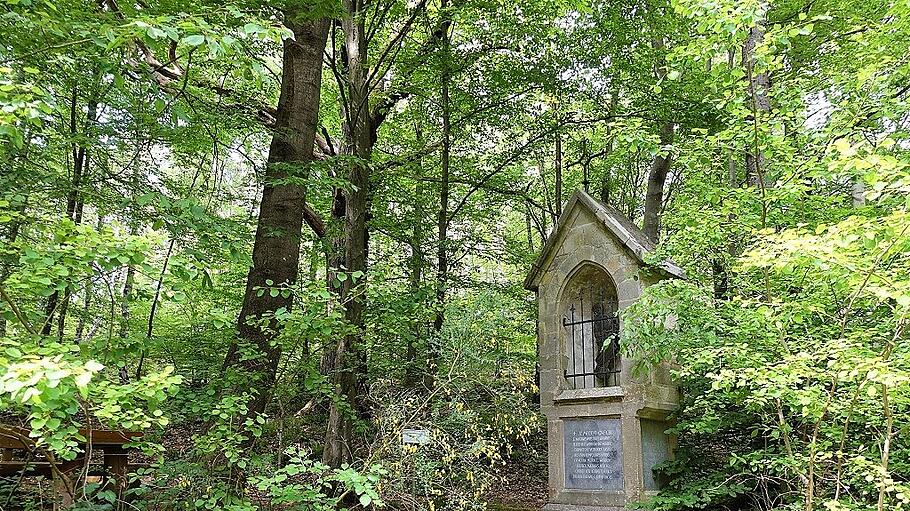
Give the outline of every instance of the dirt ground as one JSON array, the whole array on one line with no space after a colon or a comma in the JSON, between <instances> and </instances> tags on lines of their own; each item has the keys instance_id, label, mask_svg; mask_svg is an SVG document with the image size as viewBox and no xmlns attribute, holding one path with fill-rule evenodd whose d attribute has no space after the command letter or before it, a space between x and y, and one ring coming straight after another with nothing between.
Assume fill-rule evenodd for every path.
<instances>
[{"instance_id":1,"label":"dirt ground","mask_svg":"<svg viewBox=\"0 0 910 511\"><path fill-rule=\"evenodd\" d=\"M547 502L547 470L545 452L545 447L542 451L533 449L514 457L504 470L499 474L502 479L500 484L495 485L488 494L488 501L489 509L496 511L539 511Z\"/></svg>"}]
</instances>

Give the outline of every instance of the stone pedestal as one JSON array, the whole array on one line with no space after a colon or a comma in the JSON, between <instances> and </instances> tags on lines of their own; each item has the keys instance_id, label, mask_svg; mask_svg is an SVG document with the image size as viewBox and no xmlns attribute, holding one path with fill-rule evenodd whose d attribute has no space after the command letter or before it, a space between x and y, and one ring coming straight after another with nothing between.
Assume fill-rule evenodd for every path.
<instances>
[{"instance_id":1,"label":"stone pedestal","mask_svg":"<svg viewBox=\"0 0 910 511\"><path fill-rule=\"evenodd\" d=\"M676 391L672 386L650 385L663 399L645 399L645 385L631 384L624 386L601 388L580 397L571 392L558 393L552 403L543 406L548 420L549 510L597 510L620 509L631 503L641 500L658 489L660 484L651 469L670 458L675 440L664 433L671 425L666 418L677 405Z\"/></svg>"}]
</instances>

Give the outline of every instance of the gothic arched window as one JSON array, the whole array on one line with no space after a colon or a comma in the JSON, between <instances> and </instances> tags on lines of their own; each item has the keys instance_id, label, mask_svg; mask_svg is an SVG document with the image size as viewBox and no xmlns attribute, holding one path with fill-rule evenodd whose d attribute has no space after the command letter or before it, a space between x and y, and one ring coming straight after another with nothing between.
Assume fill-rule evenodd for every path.
<instances>
[{"instance_id":1,"label":"gothic arched window","mask_svg":"<svg viewBox=\"0 0 910 511\"><path fill-rule=\"evenodd\" d=\"M615 386L620 384L620 354L618 337L619 327L617 312L618 306L616 289L612 279L606 271L591 264L586 264L574 273L566 287L563 295L564 313L562 323L565 330L565 354L567 358L567 365L564 369L566 381L573 389Z\"/></svg>"}]
</instances>

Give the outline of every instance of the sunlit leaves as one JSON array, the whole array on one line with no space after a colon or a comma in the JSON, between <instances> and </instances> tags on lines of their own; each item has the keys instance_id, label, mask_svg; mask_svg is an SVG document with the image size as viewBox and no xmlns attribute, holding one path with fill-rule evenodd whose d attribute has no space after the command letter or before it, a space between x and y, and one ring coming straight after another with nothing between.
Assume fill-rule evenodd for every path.
<instances>
[{"instance_id":1,"label":"sunlit leaves","mask_svg":"<svg viewBox=\"0 0 910 511\"><path fill-rule=\"evenodd\" d=\"M4 285L11 293L32 293L47 297L56 292L75 288L77 282L97 269L109 270L131 264L141 265L145 261L149 240L143 237L124 236L116 234L110 229L97 230L88 225L76 225L71 221L65 220L50 228L48 244L40 244L24 242L14 245L18 252L17 271L9 275Z\"/></svg>"},{"instance_id":2,"label":"sunlit leaves","mask_svg":"<svg viewBox=\"0 0 910 511\"><path fill-rule=\"evenodd\" d=\"M4 158L8 144L17 149L23 149L26 133L32 129L42 127L45 120L53 110L53 100L42 90L29 82L39 70L27 67L23 69L24 73L15 74L12 68L0 67L0 159Z\"/></svg>"},{"instance_id":3,"label":"sunlit leaves","mask_svg":"<svg viewBox=\"0 0 910 511\"><path fill-rule=\"evenodd\" d=\"M39 346L6 340L1 344L7 348L0 354L0 409L23 414L28 417L30 429L29 435L41 449L47 449L64 459L73 459L78 455L80 441L86 440L78 431L85 423L77 419L78 414L92 414L112 427L131 429L147 429L155 425L167 425L167 419L157 409L168 395L173 394L182 378L172 375L173 368L154 373L132 384L117 385L101 377L104 365L93 359L80 358L78 347L73 345L50 344Z\"/></svg>"}]
</instances>

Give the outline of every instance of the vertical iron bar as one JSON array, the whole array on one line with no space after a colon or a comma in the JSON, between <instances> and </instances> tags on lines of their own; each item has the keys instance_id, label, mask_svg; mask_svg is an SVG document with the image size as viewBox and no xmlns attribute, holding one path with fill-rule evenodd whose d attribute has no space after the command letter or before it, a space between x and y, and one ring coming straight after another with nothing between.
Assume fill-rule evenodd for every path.
<instances>
[{"instance_id":1,"label":"vertical iron bar","mask_svg":"<svg viewBox=\"0 0 910 511\"><path fill-rule=\"evenodd\" d=\"M597 373L597 358L600 356L600 352L603 352L603 338L600 341L600 349L597 348L597 342L594 343L594 362L595 366L594 372ZM600 332L603 336L604 326L603 317L601 317L596 320L600 321ZM595 374L594 379L594 386L597 387L597 377ZM605 380L601 386L605 387L607 386L606 382ZM603 368L602 366L600 372L603 373Z\"/></svg>"},{"instance_id":2,"label":"vertical iron bar","mask_svg":"<svg viewBox=\"0 0 910 511\"><path fill-rule=\"evenodd\" d=\"M581 317L581 334L582 338L581 342L582 360L582 373L587 373L586 361L585 338L585 310L583 300L583 292L579 297L580 301ZM586 380L587 376L583 374L582 379L582 388L587 388L587 382Z\"/></svg>"},{"instance_id":3,"label":"vertical iron bar","mask_svg":"<svg viewBox=\"0 0 910 511\"><path fill-rule=\"evenodd\" d=\"M577 372L575 360L576 356L575 347L575 330L576 326L575 317L575 308L574 303L570 310L571 312L572 334L572 361L573 375L572 380L573 386L573 390L577 389L577 376L574 375L578 373Z\"/></svg>"},{"instance_id":4,"label":"vertical iron bar","mask_svg":"<svg viewBox=\"0 0 910 511\"><path fill-rule=\"evenodd\" d=\"M606 332L605 323L603 323L603 319L601 319L601 339L599 339L600 346L595 349L594 355L596 359L604 356L604 344ZM603 377L604 375L603 373L609 369L605 368L603 363L605 360L601 362L600 376ZM600 382L600 386L608 386L608 381L605 379Z\"/></svg>"}]
</instances>

